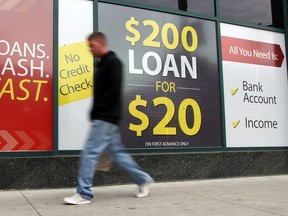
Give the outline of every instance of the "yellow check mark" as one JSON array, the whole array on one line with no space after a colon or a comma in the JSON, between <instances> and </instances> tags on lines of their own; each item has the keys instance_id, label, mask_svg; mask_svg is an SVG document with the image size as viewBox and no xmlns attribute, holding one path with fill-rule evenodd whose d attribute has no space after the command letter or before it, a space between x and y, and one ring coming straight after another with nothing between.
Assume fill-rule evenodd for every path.
<instances>
[{"instance_id":1,"label":"yellow check mark","mask_svg":"<svg viewBox=\"0 0 288 216\"><path fill-rule=\"evenodd\" d=\"M236 128L240 122L240 120L236 121L238 122L232 122L233 128Z\"/></svg>"},{"instance_id":2,"label":"yellow check mark","mask_svg":"<svg viewBox=\"0 0 288 216\"><path fill-rule=\"evenodd\" d=\"M237 87L236 89L232 89L231 92L232 95L235 95L239 88Z\"/></svg>"}]
</instances>

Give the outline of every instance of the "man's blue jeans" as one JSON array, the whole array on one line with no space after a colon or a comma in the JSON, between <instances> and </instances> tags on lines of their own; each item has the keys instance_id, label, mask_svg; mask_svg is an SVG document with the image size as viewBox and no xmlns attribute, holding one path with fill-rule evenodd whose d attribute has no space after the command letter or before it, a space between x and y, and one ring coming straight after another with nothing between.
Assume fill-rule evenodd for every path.
<instances>
[{"instance_id":1,"label":"man's blue jeans","mask_svg":"<svg viewBox=\"0 0 288 216\"><path fill-rule=\"evenodd\" d=\"M134 160L129 154L124 151L119 129L117 125L109 123L104 121L98 120L93 120L92 127L89 136L85 144L84 148L82 152L79 166L78 181L77 193L81 194L82 197L86 199L93 199L93 194L91 190L95 169L95 167L99 161L100 155L104 150L108 151L112 157L115 164L122 168L128 173L131 178L137 185L141 185L150 180L151 178Z\"/></svg>"}]
</instances>

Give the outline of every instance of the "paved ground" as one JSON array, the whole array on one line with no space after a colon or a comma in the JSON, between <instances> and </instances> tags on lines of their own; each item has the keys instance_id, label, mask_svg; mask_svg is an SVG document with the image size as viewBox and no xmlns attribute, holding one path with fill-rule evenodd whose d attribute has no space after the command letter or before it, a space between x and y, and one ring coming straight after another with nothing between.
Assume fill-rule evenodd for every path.
<instances>
[{"instance_id":1,"label":"paved ground","mask_svg":"<svg viewBox=\"0 0 288 216\"><path fill-rule=\"evenodd\" d=\"M114 216L196 216L263 216L288 215L288 175L281 175L279 176L251 177L245 178L218 179L212 180L201 180L161 183L155 183L151 189L151 193L149 197L140 199L134 198L136 187L135 185L123 185L94 187L95 196L92 204L77 206L63 204L63 197L72 195L76 190L71 188L63 189L28 190L14 191L0 191L0 215L7 216L79 216L85 215Z\"/></svg>"}]
</instances>

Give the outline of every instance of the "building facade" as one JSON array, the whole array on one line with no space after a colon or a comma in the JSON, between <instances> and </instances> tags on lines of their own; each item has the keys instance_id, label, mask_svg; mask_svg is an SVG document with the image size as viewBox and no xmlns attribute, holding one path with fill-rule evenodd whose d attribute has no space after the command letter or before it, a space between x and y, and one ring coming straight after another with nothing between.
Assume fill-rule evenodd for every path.
<instances>
[{"instance_id":1,"label":"building facade","mask_svg":"<svg viewBox=\"0 0 288 216\"><path fill-rule=\"evenodd\" d=\"M287 45L287 2L283 0L247 0L243 1L229 0L205 0L200 1L186 0L170 1L106 0L100 1L78 0L47 0L39 2L31 0L20 1L5 0L0 3L1 30L0 37L0 169L4 176L0 180L0 188L54 187L75 186L78 158L89 128L89 112L91 103L93 83L93 60L86 39L92 31L102 31L107 35L110 49L116 52L124 64L123 102L123 118L120 125L124 146L157 181L236 176L287 174L288 124ZM98 173L94 184L103 184L129 182L128 178L114 167L109 173Z\"/></svg>"}]
</instances>

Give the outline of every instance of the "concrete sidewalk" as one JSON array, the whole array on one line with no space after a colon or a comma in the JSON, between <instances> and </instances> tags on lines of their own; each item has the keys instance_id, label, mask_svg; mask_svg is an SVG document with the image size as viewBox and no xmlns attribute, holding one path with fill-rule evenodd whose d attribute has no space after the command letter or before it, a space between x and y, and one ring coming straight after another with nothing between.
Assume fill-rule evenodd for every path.
<instances>
[{"instance_id":1,"label":"concrete sidewalk","mask_svg":"<svg viewBox=\"0 0 288 216\"><path fill-rule=\"evenodd\" d=\"M288 175L283 175L279 176L252 177L242 178L221 179L205 180L199 180L176 182L156 183L152 186L150 197L140 199L134 198L137 188L135 185L100 186L93 188L95 195L92 204L75 206L71 205L64 205L63 198L71 195L76 192L74 188L62 189L28 190L14 191L0 191L0 215L7 216L80 216L84 215L119 216L193 216L255 216L263 216L288 215Z\"/></svg>"}]
</instances>

